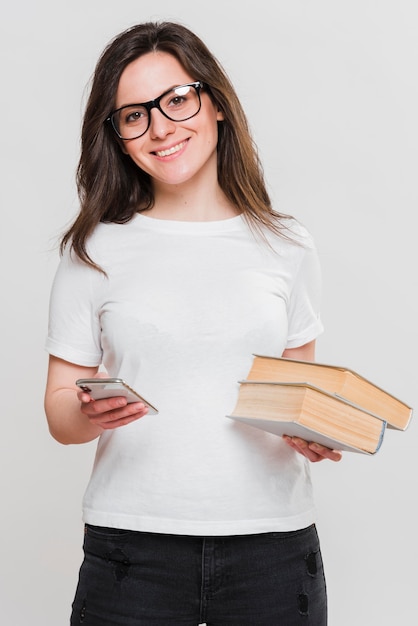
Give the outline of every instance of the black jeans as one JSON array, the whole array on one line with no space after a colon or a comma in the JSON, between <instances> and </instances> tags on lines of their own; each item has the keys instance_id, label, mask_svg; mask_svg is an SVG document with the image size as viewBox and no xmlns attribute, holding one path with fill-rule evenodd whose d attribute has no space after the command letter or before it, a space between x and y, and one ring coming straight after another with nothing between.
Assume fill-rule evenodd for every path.
<instances>
[{"instance_id":1,"label":"black jeans","mask_svg":"<svg viewBox=\"0 0 418 626\"><path fill-rule=\"evenodd\" d=\"M86 526L84 547L85 557L80 570L80 578L73 606L71 625L98 626L196 626L204 622L209 626L325 626L327 622L326 588L318 537L315 526L292 532L224 537L199 537L156 534Z\"/></svg>"}]
</instances>

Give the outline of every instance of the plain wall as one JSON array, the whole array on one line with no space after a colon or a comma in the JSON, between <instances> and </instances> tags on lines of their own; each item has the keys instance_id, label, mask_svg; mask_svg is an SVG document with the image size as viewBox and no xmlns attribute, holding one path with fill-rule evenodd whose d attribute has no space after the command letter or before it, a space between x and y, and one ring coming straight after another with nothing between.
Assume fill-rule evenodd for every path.
<instances>
[{"instance_id":1,"label":"plain wall","mask_svg":"<svg viewBox=\"0 0 418 626\"><path fill-rule=\"evenodd\" d=\"M82 555L81 501L90 471L96 444L63 447L49 436L42 407L47 359L44 349L50 285L58 262L57 240L78 210L74 178L79 151L79 133L86 87L99 54L113 36L133 23L156 18L177 19L197 32L217 55L233 81L245 107L276 207L301 219L313 233L320 253L324 277L323 318L326 330L318 341L317 360L353 368L414 407L418 404L416 355L418 346L416 215L417 211L417 124L418 10L415 0L353 0L344 3L333 0L219 1L159 0L149 3L127 0L22 0L8 5L0 23L2 71L1 124L1 312L2 394L0 562L0 616L7 626L64 626L67 622ZM418 456L416 452L417 425L414 419L406 432L387 431L382 449L373 457L347 453L340 464L325 462L312 467L329 595L329 626L389 626L414 623L418 552L416 540Z\"/></svg>"}]
</instances>

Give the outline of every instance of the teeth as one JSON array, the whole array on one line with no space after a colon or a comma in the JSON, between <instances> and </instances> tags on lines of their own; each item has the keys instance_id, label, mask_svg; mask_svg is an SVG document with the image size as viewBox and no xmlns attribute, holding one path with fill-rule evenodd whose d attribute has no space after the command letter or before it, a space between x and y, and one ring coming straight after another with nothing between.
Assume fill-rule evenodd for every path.
<instances>
[{"instance_id":1,"label":"teeth","mask_svg":"<svg viewBox=\"0 0 418 626\"><path fill-rule=\"evenodd\" d=\"M182 149L186 142L183 142L167 150L159 151L156 152L157 156L162 157L168 156L175 153L176 152L180 151Z\"/></svg>"}]
</instances>

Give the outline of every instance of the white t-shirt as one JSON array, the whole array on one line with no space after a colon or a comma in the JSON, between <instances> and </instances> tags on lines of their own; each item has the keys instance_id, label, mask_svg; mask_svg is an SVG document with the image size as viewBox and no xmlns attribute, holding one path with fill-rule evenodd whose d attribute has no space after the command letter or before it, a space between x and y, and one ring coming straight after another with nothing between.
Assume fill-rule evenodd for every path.
<instances>
[{"instance_id":1,"label":"white t-shirt","mask_svg":"<svg viewBox=\"0 0 418 626\"><path fill-rule=\"evenodd\" d=\"M294 220L290 224L302 246L268 233L269 246L253 234L242 216L215 222L190 222L159 220L138 214L127 224L99 224L87 246L91 257L107 272L107 278L66 252L60 262L51 293L49 332L45 347L55 356L86 367L103 364L110 376L120 376L160 410L157 416L148 415L132 424L101 434L92 473L83 501L83 520L90 524L162 533L198 535L229 535L291 530L307 526L315 520L308 461L285 444L281 438L227 418L235 406L240 381L248 375L254 353L280 356L285 348L298 347L316 338L322 331L319 308L321 278L317 255L309 233Z\"/></svg>"}]
</instances>

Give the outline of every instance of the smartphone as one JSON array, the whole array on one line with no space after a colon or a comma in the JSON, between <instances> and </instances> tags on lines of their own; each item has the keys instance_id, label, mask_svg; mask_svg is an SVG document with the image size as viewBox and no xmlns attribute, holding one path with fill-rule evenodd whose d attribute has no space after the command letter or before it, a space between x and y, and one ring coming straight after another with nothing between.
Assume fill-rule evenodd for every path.
<instances>
[{"instance_id":1,"label":"smartphone","mask_svg":"<svg viewBox=\"0 0 418 626\"><path fill-rule=\"evenodd\" d=\"M142 401L148 408L148 414L157 414L159 410L133 389L121 378L88 378L86 379L78 379L75 384L82 390L87 393L95 400L118 396L122 396L126 397L128 403L137 402Z\"/></svg>"}]
</instances>

